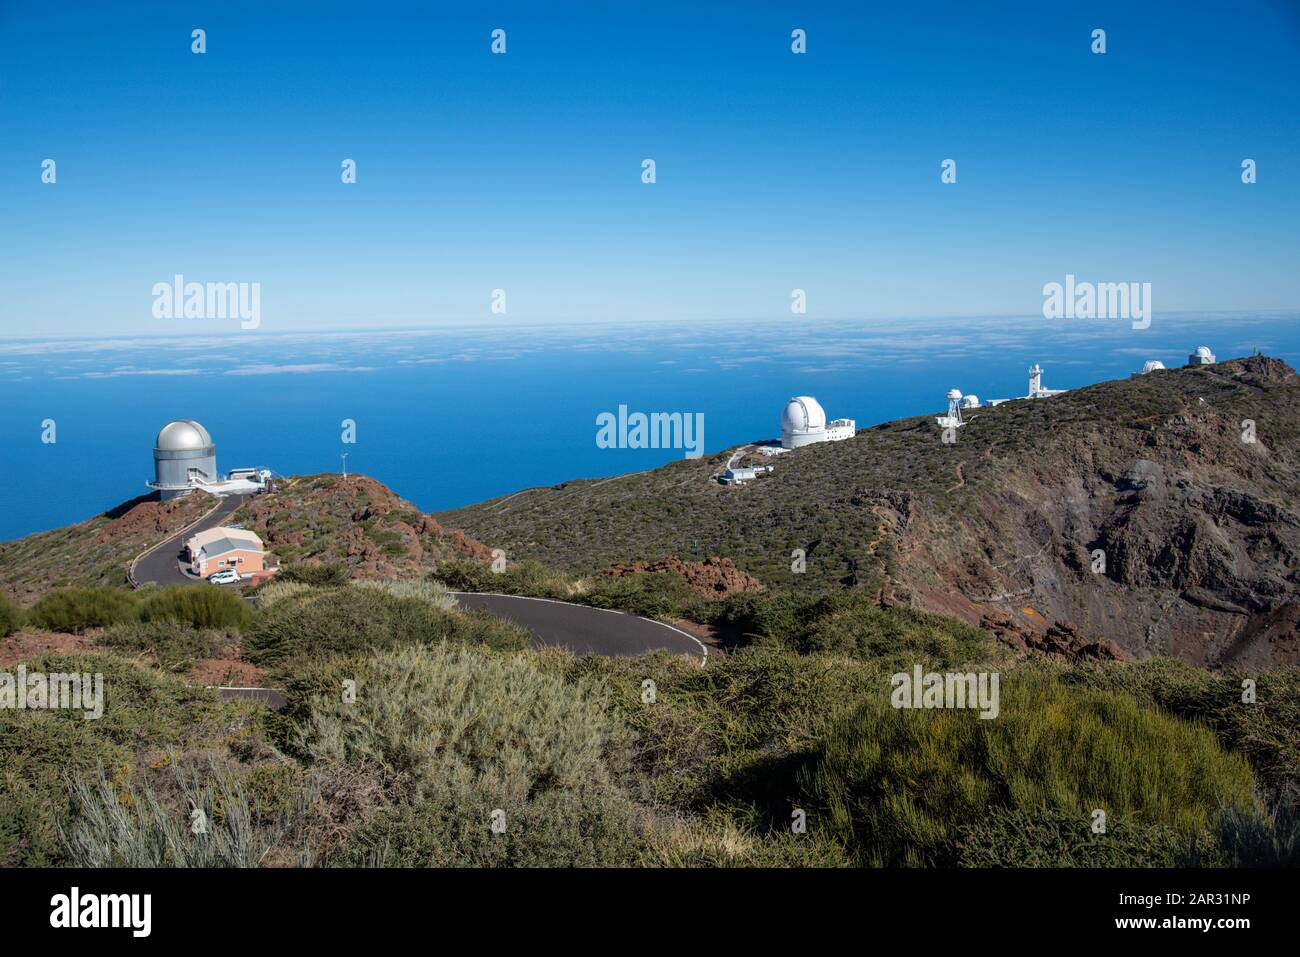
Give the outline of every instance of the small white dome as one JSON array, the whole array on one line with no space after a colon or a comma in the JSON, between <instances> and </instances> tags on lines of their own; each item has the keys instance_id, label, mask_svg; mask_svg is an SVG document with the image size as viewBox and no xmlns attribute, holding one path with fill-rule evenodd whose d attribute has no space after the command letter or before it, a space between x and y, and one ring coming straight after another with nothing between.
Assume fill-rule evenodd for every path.
<instances>
[{"instance_id":1,"label":"small white dome","mask_svg":"<svg viewBox=\"0 0 1300 957\"><path fill-rule=\"evenodd\" d=\"M206 449L213 444L210 434L201 424L193 420L174 420L166 425L158 434L156 442L156 449L171 451L185 451Z\"/></svg>"},{"instance_id":2,"label":"small white dome","mask_svg":"<svg viewBox=\"0 0 1300 957\"><path fill-rule=\"evenodd\" d=\"M959 400L962 398L962 394L959 389L954 388L949 390L946 397L950 400Z\"/></svg>"},{"instance_id":3,"label":"small white dome","mask_svg":"<svg viewBox=\"0 0 1300 957\"><path fill-rule=\"evenodd\" d=\"M1143 375L1157 370L1162 370L1166 368L1160 360L1149 360L1143 364L1141 372Z\"/></svg>"},{"instance_id":4,"label":"small white dome","mask_svg":"<svg viewBox=\"0 0 1300 957\"><path fill-rule=\"evenodd\" d=\"M978 408L980 405L980 401L977 395L971 394L962 395L961 403L963 408Z\"/></svg>"},{"instance_id":5,"label":"small white dome","mask_svg":"<svg viewBox=\"0 0 1300 957\"><path fill-rule=\"evenodd\" d=\"M1213 355L1209 347L1201 345L1196 348L1195 355L1201 358L1211 358Z\"/></svg>"},{"instance_id":6,"label":"small white dome","mask_svg":"<svg viewBox=\"0 0 1300 957\"><path fill-rule=\"evenodd\" d=\"M783 411L781 419L782 433L795 433L824 430L826 426L826 412L814 397L807 396L797 396L790 400Z\"/></svg>"}]
</instances>

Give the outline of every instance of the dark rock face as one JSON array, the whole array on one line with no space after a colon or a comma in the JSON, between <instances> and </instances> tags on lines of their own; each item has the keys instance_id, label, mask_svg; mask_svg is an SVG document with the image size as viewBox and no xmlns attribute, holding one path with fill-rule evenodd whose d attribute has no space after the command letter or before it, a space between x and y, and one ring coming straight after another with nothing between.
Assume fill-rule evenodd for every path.
<instances>
[{"instance_id":1,"label":"dark rock face","mask_svg":"<svg viewBox=\"0 0 1300 957\"><path fill-rule=\"evenodd\" d=\"M1167 653L1207 667L1296 663L1300 598L1300 468L1294 422L1300 421L1300 385L1293 370L1276 359L1252 357L1182 374L1190 384L1176 406L1133 422L1122 415L1074 423L1037 449L1040 465L1002 462L997 482L985 485L960 515L920 516L909 539L917 559L902 571L926 604L943 611L932 598L940 581L950 580L972 604L961 617L983 624L1018 651L1105 657L1108 646L1136 657ZM949 556L956 551L968 560L954 566ZM1255 425L1252 442L1244 424Z\"/></svg>"}]
</instances>

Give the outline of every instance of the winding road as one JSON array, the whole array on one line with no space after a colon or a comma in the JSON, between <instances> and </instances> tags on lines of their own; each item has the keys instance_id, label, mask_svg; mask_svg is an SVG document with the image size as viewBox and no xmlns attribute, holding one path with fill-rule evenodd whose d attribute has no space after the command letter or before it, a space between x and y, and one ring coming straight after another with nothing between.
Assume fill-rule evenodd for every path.
<instances>
[{"instance_id":1,"label":"winding road","mask_svg":"<svg viewBox=\"0 0 1300 957\"><path fill-rule=\"evenodd\" d=\"M453 593L462 608L483 610L520 625L531 633L533 647L561 646L578 655L634 656L661 650L707 660L707 647L695 637L670 625L628 613L548 599L488 593ZM131 568L132 580L138 585L153 583L161 585L187 584L207 585L201 581L180 571L179 560L185 542L196 533L223 524L245 501L245 496L233 496L221 501L216 508L193 525L165 540L136 559Z\"/></svg>"},{"instance_id":2,"label":"winding road","mask_svg":"<svg viewBox=\"0 0 1300 957\"><path fill-rule=\"evenodd\" d=\"M533 647L561 646L577 655L633 656L660 650L697 657L703 662L707 660L707 647L696 638L668 624L620 611L602 609L555 600L488 593L458 593L453 593L462 609L481 609L522 626L532 634Z\"/></svg>"},{"instance_id":3,"label":"winding road","mask_svg":"<svg viewBox=\"0 0 1300 957\"><path fill-rule=\"evenodd\" d=\"M193 525L176 534L137 558L131 567L131 580L137 585L152 583L163 585L186 584L206 584L193 577L185 575L178 566L185 542L197 533L223 524L246 500L248 496L231 496L221 500L214 509Z\"/></svg>"}]
</instances>

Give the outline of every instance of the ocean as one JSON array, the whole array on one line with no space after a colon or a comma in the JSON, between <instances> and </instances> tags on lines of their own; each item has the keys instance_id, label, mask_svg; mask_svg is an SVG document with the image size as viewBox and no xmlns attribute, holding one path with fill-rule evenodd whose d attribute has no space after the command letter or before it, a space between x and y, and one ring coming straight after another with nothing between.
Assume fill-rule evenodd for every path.
<instances>
[{"instance_id":1,"label":"ocean","mask_svg":"<svg viewBox=\"0 0 1300 957\"><path fill-rule=\"evenodd\" d=\"M281 475L339 471L346 451L348 471L372 475L427 512L455 507L534 486L649 469L686 454L680 449L602 448L596 442L598 415L620 411L703 414L703 452L778 435L780 410L793 394L813 394L831 417L855 418L859 428L905 416L943 412L950 387L988 399L1024 396L1029 365L1040 363L1046 388L1070 388L1129 375L1150 358L1178 367L1198 345L1208 345L1221 360L1261 351L1296 365L1300 362L1300 313L1160 315L1142 331L1121 320L1048 320L1030 317L872 321L811 321L801 316L778 322L637 325L625 323L512 327L490 324L438 329L278 334L267 328L242 332L195 320L192 335L153 339L0 339L0 445L5 451L0 541L77 522L148 491L155 433L172 418L197 418L215 438L219 470L262 465ZM346 419L355 423L355 443L342 443Z\"/></svg>"}]
</instances>

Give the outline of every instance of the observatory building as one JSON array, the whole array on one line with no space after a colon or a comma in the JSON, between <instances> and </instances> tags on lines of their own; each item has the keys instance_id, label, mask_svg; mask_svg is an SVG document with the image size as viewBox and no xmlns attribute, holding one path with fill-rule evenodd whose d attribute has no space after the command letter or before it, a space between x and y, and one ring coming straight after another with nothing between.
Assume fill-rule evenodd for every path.
<instances>
[{"instance_id":1,"label":"observatory building","mask_svg":"<svg viewBox=\"0 0 1300 957\"><path fill-rule=\"evenodd\" d=\"M857 428L854 420L843 418L827 422L825 411L818 401L810 396L797 396L789 400L781 416L781 446L785 449L792 449L819 442L845 440L853 437Z\"/></svg>"},{"instance_id":2,"label":"observatory building","mask_svg":"<svg viewBox=\"0 0 1300 957\"><path fill-rule=\"evenodd\" d=\"M193 420L176 420L167 424L158 434L154 449L155 481L146 484L160 492L162 500L167 500L187 494L198 484L217 482L216 449L210 435L201 424Z\"/></svg>"},{"instance_id":3,"label":"observatory building","mask_svg":"<svg viewBox=\"0 0 1300 957\"><path fill-rule=\"evenodd\" d=\"M1198 346L1194 353L1189 355L1187 364L1188 366L1211 365L1216 363L1216 358L1208 346Z\"/></svg>"},{"instance_id":4,"label":"observatory building","mask_svg":"<svg viewBox=\"0 0 1300 957\"><path fill-rule=\"evenodd\" d=\"M207 430L195 420L174 420L163 427L156 439L154 451L155 479L145 485L158 491L163 500L177 498L197 489L216 495L251 494L269 489L271 475L270 470L249 468L232 470L228 479L224 479L217 473L215 444Z\"/></svg>"},{"instance_id":5,"label":"observatory building","mask_svg":"<svg viewBox=\"0 0 1300 957\"><path fill-rule=\"evenodd\" d=\"M1154 371L1163 370L1166 368L1161 360L1153 359L1145 362L1141 370L1140 374L1147 374Z\"/></svg>"}]
</instances>

